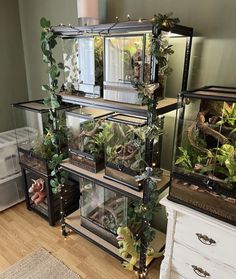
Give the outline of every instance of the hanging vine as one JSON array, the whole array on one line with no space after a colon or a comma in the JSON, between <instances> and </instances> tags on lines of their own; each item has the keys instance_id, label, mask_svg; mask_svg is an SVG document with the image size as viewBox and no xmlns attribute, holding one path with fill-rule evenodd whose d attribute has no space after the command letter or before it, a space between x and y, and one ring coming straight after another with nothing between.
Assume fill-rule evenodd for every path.
<instances>
[{"instance_id":1,"label":"hanging vine","mask_svg":"<svg viewBox=\"0 0 236 279\"><path fill-rule=\"evenodd\" d=\"M160 30L171 30L175 25L179 23L179 18L172 18L172 13L162 15L160 14L154 16L152 20L153 27L157 35L152 36L151 49L151 54L155 59L155 61L158 66L158 79L157 83L150 83L146 82L146 83L136 79L132 81L133 87L138 91L140 99L141 99L143 104L147 105L149 112L155 114L156 109L157 101L154 95L155 92L159 93L157 97L161 97L162 93L164 89L164 85L165 77L172 73L172 68L168 64L168 56L173 54L174 52L171 44L170 46L167 37Z\"/></svg>"},{"instance_id":2,"label":"hanging vine","mask_svg":"<svg viewBox=\"0 0 236 279\"><path fill-rule=\"evenodd\" d=\"M147 110L151 120L146 130L146 138L150 145L156 137L158 139L162 132L156 124L157 122L157 102L164 89L164 85L165 77L169 75L172 71L168 64L168 56L174 53L171 46L166 38L162 33L161 30L170 30L179 22L179 18L172 18L172 13L163 15L159 14L154 16L152 20L153 28L157 34L152 37L151 54L154 58L157 65L158 75L158 83L146 83L136 79L132 81L132 85L138 92L143 104L147 105ZM133 241L133 250L140 253L141 243L140 239L134 240L140 235L135 235L135 228L145 226L142 229L143 239L146 246L146 256L150 255L155 256L155 252L151 246L151 242L155 237L155 231L151 226L151 222L154 214L158 211L159 205L159 192L157 189L156 185L158 178L158 174L155 176L151 167L147 167L145 172L140 176L136 177L137 181L145 181L149 194L148 202L140 202L135 204L135 206L130 208L128 214L128 226L130 230ZM130 262L123 265L127 268L132 269Z\"/></svg>"},{"instance_id":3,"label":"hanging vine","mask_svg":"<svg viewBox=\"0 0 236 279\"><path fill-rule=\"evenodd\" d=\"M59 172L59 166L63 159L65 159L67 156L66 148L63 148L66 138L67 130L65 120L63 116L59 117L56 114L56 109L60 108L60 103L57 95L56 95L58 88L58 79L60 75L60 70L64 69L64 63L57 63L53 55L53 49L57 46L56 36L51 30L51 26L50 21L46 20L45 18L41 18L40 23L42 28L41 37L41 48L43 55L43 62L47 64L48 68L49 79L49 83L42 86L42 89L48 93L44 99L44 103L49 109L49 117L51 125L47 130L47 132L44 136L43 140L43 144L50 147L49 149L53 150L53 156L51 153L48 159L49 163L49 168L51 171L51 177L50 184L54 193L57 193L60 189L60 185L64 183L66 174L65 172Z\"/></svg>"}]
</instances>

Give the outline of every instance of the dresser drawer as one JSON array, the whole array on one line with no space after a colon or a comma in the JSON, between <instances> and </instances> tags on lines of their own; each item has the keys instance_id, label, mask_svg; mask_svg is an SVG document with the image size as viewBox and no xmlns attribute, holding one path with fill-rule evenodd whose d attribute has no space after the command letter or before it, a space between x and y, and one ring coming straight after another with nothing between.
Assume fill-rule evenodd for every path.
<instances>
[{"instance_id":1,"label":"dresser drawer","mask_svg":"<svg viewBox=\"0 0 236 279\"><path fill-rule=\"evenodd\" d=\"M221 229L220 227L204 222L197 218L187 215L178 212L177 217L175 230L174 237L174 241L181 243L192 248L205 256L215 260L226 264L232 267L236 267L236 235L229 230Z\"/></svg>"},{"instance_id":2,"label":"dresser drawer","mask_svg":"<svg viewBox=\"0 0 236 279\"><path fill-rule=\"evenodd\" d=\"M195 252L180 244L175 242L173 248L172 264L171 269L178 274L179 274L185 278L190 279L197 279L201 278L212 279L236 279L236 272L233 268L229 268L225 265L216 263L209 258L204 257L196 252Z\"/></svg>"}]
</instances>

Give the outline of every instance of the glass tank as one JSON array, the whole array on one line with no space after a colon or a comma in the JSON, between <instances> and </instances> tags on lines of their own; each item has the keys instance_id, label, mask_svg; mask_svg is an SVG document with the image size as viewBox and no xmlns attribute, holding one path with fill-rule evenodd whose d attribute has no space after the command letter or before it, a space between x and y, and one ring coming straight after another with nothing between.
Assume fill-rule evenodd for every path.
<instances>
[{"instance_id":1,"label":"glass tank","mask_svg":"<svg viewBox=\"0 0 236 279\"><path fill-rule=\"evenodd\" d=\"M105 118L113 112L110 111L88 107L80 107L76 109L66 113L67 121L67 125L69 129L69 136L68 140L69 150L69 155L71 163L88 170L92 172L97 172L103 168L104 168L104 145L107 140L112 136L108 126L105 121Z\"/></svg>"},{"instance_id":2,"label":"glass tank","mask_svg":"<svg viewBox=\"0 0 236 279\"><path fill-rule=\"evenodd\" d=\"M49 115L49 107L45 106L42 100L34 101L14 104L14 115L16 128L23 128L21 129L16 129L16 134L17 146L19 153L19 159L21 163L34 169L45 174L49 173L48 167L47 160L51 158L57 151L55 146L51 144L52 130L52 121ZM65 117L65 110L71 107L71 105L62 104L61 107L56 110L57 128L60 131L58 141L59 139L59 147L63 150L67 149L67 131Z\"/></svg>"},{"instance_id":3,"label":"glass tank","mask_svg":"<svg viewBox=\"0 0 236 279\"><path fill-rule=\"evenodd\" d=\"M179 106L177 117L175 148L172 175L171 188L169 198L178 202L185 204L230 223L236 224L236 88L211 86L202 88L198 90L182 93L179 100L180 108Z\"/></svg>"},{"instance_id":4,"label":"glass tank","mask_svg":"<svg viewBox=\"0 0 236 279\"><path fill-rule=\"evenodd\" d=\"M138 93L133 87L131 83L134 79L141 81L148 82L150 79L150 39L151 33L146 34L116 35L105 37L105 66L104 89L104 99L127 103L137 104L141 104L141 100L138 95Z\"/></svg>"},{"instance_id":5,"label":"glass tank","mask_svg":"<svg viewBox=\"0 0 236 279\"><path fill-rule=\"evenodd\" d=\"M65 37L62 41L63 43L62 47L63 49L63 58L65 67L64 74L65 79L64 86L66 91L73 92L78 92L76 91L84 92L87 97L100 97L103 84L103 38L99 36L85 36L70 39Z\"/></svg>"},{"instance_id":6,"label":"glass tank","mask_svg":"<svg viewBox=\"0 0 236 279\"><path fill-rule=\"evenodd\" d=\"M114 245L118 247L118 244L116 238L116 234L118 226L127 226L128 207L133 203L129 198L125 197L120 194L95 183L89 180L81 178L80 181L81 199L80 203L81 208L80 212L81 216L81 225L93 232L97 235L105 239Z\"/></svg>"},{"instance_id":7,"label":"glass tank","mask_svg":"<svg viewBox=\"0 0 236 279\"><path fill-rule=\"evenodd\" d=\"M135 176L142 174L145 169L146 165L145 160L145 137L146 118L139 117L121 114L117 114L107 118L110 126L110 130L113 136L107 141L106 148L106 157L105 176L110 179L121 182L121 183L137 190L140 190L142 187L142 183L136 181Z\"/></svg>"}]
</instances>

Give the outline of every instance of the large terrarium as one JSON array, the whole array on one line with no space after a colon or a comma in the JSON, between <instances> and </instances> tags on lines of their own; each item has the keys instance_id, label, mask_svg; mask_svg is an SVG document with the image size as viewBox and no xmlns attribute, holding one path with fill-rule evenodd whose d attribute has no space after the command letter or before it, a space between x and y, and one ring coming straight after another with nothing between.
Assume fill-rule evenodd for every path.
<instances>
[{"instance_id":1,"label":"large terrarium","mask_svg":"<svg viewBox=\"0 0 236 279\"><path fill-rule=\"evenodd\" d=\"M141 190L142 186L142 182L136 180L136 175L141 175L144 171L146 166L145 159L145 143L146 137L145 132L146 122L146 118L128 115L120 114L116 114L116 115L106 118L110 126L110 130L113 135L107 143L106 148L106 156L105 177L119 182L129 187L133 188L137 190Z\"/></svg>"},{"instance_id":2,"label":"large terrarium","mask_svg":"<svg viewBox=\"0 0 236 279\"><path fill-rule=\"evenodd\" d=\"M106 188L87 179L81 178L80 183L81 198L80 202L81 210L80 209L81 225L83 226L97 235L108 241L115 246L118 247L118 243L116 238L117 234L117 230L119 226L128 226L128 208L132 206L133 202L128 198L116 192Z\"/></svg>"},{"instance_id":3,"label":"large terrarium","mask_svg":"<svg viewBox=\"0 0 236 279\"><path fill-rule=\"evenodd\" d=\"M63 55L64 67L65 65L64 74L64 79L65 77L64 86L66 91L73 92L77 92L84 93L88 97L100 97L103 84L103 38L100 36L80 36L73 38L64 37L62 41Z\"/></svg>"},{"instance_id":4,"label":"large terrarium","mask_svg":"<svg viewBox=\"0 0 236 279\"><path fill-rule=\"evenodd\" d=\"M190 37L193 31L185 27L161 30L156 37L152 32L152 26L147 25L147 22L143 22L144 26L140 23L127 33L123 32L114 32L105 37L104 50L104 99L125 103L138 104L143 104L142 96L137 90L137 84L159 83L158 98L162 99L166 97L175 97L177 93L187 88L187 80L191 42Z\"/></svg>"},{"instance_id":5,"label":"large terrarium","mask_svg":"<svg viewBox=\"0 0 236 279\"><path fill-rule=\"evenodd\" d=\"M16 128L24 128L24 137L22 137L21 129L16 130L16 134L17 146L19 154L19 160L22 164L30 167L42 173L47 174L49 173L48 164L48 160L57 152L57 148L51 141L53 125L49 112L49 107L45 106L42 100L40 100L27 102L14 104L14 115ZM56 124L58 132L58 139L59 147L62 151L67 149L67 131L65 115L65 111L73 106L66 104L62 104L55 112L56 116Z\"/></svg>"},{"instance_id":6,"label":"large terrarium","mask_svg":"<svg viewBox=\"0 0 236 279\"><path fill-rule=\"evenodd\" d=\"M104 168L104 145L107 140L109 140L112 135L106 122L105 119L112 112L105 110L92 108L90 107L82 107L66 112L67 121L67 125L69 128L68 138L69 154L70 162L75 165L88 170L92 172L97 172L103 168Z\"/></svg>"},{"instance_id":7,"label":"large terrarium","mask_svg":"<svg viewBox=\"0 0 236 279\"><path fill-rule=\"evenodd\" d=\"M180 96L177 117L175 148L170 192L169 199L182 203L213 216L236 225L236 88L211 86L209 87L204 87L194 91L184 92Z\"/></svg>"}]
</instances>

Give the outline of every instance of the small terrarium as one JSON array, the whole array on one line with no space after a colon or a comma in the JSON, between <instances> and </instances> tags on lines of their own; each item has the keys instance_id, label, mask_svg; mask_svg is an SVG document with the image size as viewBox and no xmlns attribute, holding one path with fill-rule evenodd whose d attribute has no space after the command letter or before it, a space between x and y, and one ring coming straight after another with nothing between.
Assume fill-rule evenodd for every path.
<instances>
[{"instance_id":1,"label":"small terrarium","mask_svg":"<svg viewBox=\"0 0 236 279\"><path fill-rule=\"evenodd\" d=\"M22 164L30 167L42 173L47 174L49 173L48 164L48 160L57 152L55 146L51 144L52 130L52 121L49 114L49 107L45 106L42 100L13 104L16 128L20 128L24 127L24 137L22 137L20 130L16 130L17 147L19 154L19 160ZM66 105L62 104L56 111L57 125L59 139L59 147L63 150L67 148L67 131L65 119L65 110L71 105Z\"/></svg>"},{"instance_id":2,"label":"small terrarium","mask_svg":"<svg viewBox=\"0 0 236 279\"><path fill-rule=\"evenodd\" d=\"M112 179L132 188L139 190L142 188L142 183L137 181L136 180L135 176L140 175L144 172L146 166L145 159L145 142L146 138L145 133L146 122L146 118L120 114L115 115L107 118L107 119L110 124L110 128L111 132L114 136L107 142L106 151L106 159L105 176L110 179Z\"/></svg>"},{"instance_id":3,"label":"small terrarium","mask_svg":"<svg viewBox=\"0 0 236 279\"><path fill-rule=\"evenodd\" d=\"M60 218L60 197L59 193L55 194L52 193L52 189L50 186L50 177L48 176L42 175L37 172L32 171L28 169L22 168L25 179L25 185L24 183L25 191L26 205L29 210L33 210L43 217L48 220L50 225L54 225ZM79 208L79 199L80 195L79 188L79 183L73 175L67 175L65 183L67 191L63 194L64 202L64 210L66 214L69 214L75 210Z\"/></svg>"},{"instance_id":4,"label":"small terrarium","mask_svg":"<svg viewBox=\"0 0 236 279\"><path fill-rule=\"evenodd\" d=\"M83 36L75 38L68 38L66 37L62 39L63 45L63 57L65 68L64 72L65 74L65 79L64 86L67 91L72 92L84 92L87 97L100 97L103 84L103 41L102 37L98 36Z\"/></svg>"},{"instance_id":5,"label":"small terrarium","mask_svg":"<svg viewBox=\"0 0 236 279\"><path fill-rule=\"evenodd\" d=\"M81 107L74 110L70 111L66 113L67 117L67 125L70 129L68 142L69 148L69 156L71 163L88 170L92 172L97 172L103 168L104 168L104 145L107 140L109 140L112 135L106 122L105 123L105 119L111 112L106 110L90 108L91 107Z\"/></svg>"},{"instance_id":6,"label":"small terrarium","mask_svg":"<svg viewBox=\"0 0 236 279\"><path fill-rule=\"evenodd\" d=\"M127 226L127 222L128 206L132 203L128 198L123 196L120 194L108 189L89 180L81 178L80 184L81 196L81 225L83 226L97 235L105 239L118 248L118 244L116 238L116 233L119 226Z\"/></svg>"},{"instance_id":7,"label":"small terrarium","mask_svg":"<svg viewBox=\"0 0 236 279\"><path fill-rule=\"evenodd\" d=\"M145 34L116 35L105 37L105 56L104 99L127 103L137 104L141 104L141 100L137 91L133 87L131 83L134 80L149 82L150 78L150 58L151 60L150 51L150 33Z\"/></svg>"},{"instance_id":8,"label":"small terrarium","mask_svg":"<svg viewBox=\"0 0 236 279\"><path fill-rule=\"evenodd\" d=\"M204 87L198 90L182 93L179 100L180 104L177 115L176 148L172 171L172 178L169 198L175 201L185 204L230 223L236 224L236 138L236 88L232 88L212 86L210 87Z\"/></svg>"}]
</instances>

